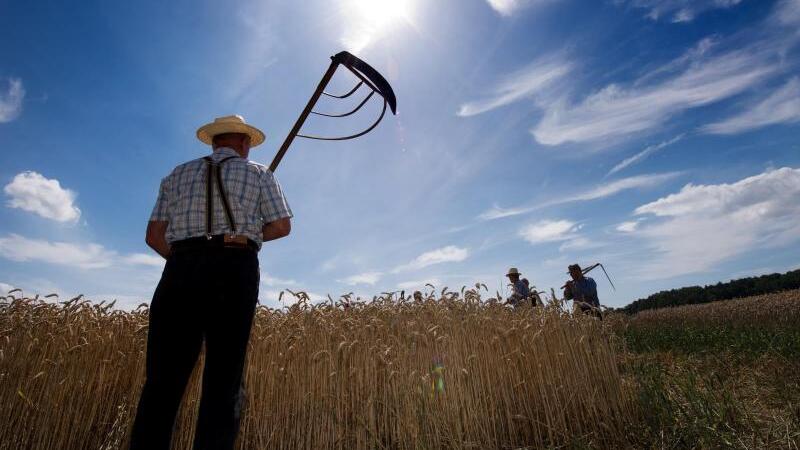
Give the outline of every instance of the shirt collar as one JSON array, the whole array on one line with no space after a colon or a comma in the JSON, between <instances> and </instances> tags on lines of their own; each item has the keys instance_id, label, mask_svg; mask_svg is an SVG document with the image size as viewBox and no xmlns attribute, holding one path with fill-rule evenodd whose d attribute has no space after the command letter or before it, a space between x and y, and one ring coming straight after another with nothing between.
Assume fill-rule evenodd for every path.
<instances>
[{"instance_id":1,"label":"shirt collar","mask_svg":"<svg viewBox=\"0 0 800 450\"><path fill-rule=\"evenodd\" d=\"M213 155L219 155L214 157L214 159L220 159L224 157L231 156L241 157L234 149L227 147L219 147L219 148L213 151Z\"/></svg>"}]
</instances>

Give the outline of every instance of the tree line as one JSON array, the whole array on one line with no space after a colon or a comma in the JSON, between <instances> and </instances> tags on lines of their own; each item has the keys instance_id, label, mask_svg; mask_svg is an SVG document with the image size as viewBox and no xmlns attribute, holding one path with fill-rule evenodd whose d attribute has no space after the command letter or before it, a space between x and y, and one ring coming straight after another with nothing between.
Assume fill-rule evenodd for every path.
<instances>
[{"instance_id":1,"label":"tree line","mask_svg":"<svg viewBox=\"0 0 800 450\"><path fill-rule=\"evenodd\" d=\"M778 273L732 280L724 283L720 282L712 285L686 287L659 292L642 299L637 300L622 308L623 313L634 314L644 310L692 304L697 304L764 294L780 291L800 288L800 270L794 270L782 274Z\"/></svg>"}]
</instances>

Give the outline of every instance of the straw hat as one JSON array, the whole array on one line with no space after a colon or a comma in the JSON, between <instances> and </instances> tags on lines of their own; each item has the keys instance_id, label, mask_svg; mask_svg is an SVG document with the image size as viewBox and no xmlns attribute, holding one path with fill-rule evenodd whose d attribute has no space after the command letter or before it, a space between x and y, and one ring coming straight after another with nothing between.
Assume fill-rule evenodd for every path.
<instances>
[{"instance_id":1,"label":"straw hat","mask_svg":"<svg viewBox=\"0 0 800 450\"><path fill-rule=\"evenodd\" d=\"M517 275L521 275L517 268L512 268L514 267L510 268L506 276Z\"/></svg>"},{"instance_id":2,"label":"straw hat","mask_svg":"<svg viewBox=\"0 0 800 450\"><path fill-rule=\"evenodd\" d=\"M251 141L250 146L255 147L264 142L265 136L263 132L256 128L246 123L243 117L239 115L230 115L227 116L215 118L214 122L204 125L197 130L197 136L199 140L206 144L211 145L213 136L225 133L241 133L250 136Z\"/></svg>"}]
</instances>

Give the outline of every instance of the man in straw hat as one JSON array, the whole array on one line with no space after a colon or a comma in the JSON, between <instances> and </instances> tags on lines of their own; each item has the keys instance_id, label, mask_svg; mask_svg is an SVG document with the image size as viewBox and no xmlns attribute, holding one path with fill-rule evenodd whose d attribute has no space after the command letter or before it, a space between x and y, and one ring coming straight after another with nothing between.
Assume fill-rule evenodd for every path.
<instances>
[{"instance_id":1,"label":"man in straw hat","mask_svg":"<svg viewBox=\"0 0 800 450\"><path fill-rule=\"evenodd\" d=\"M206 350L199 414L193 449L232 449L237 435L244 396L243 371L251 326L257 302L260 276L258 254L263 242L281 238L289 234L292 214L279 184L267 167L247 159L250 149L262 143L265 138L261 131L245 122L241 116L225 116L198 129L196 137L213 148L212 154L177 166L161 183L158 197L147 227L146 243L167 260L150 307L146 362L146 378L138 405L131 438L131 449L169 449L177 410L204 341Z\"/></svg>"},{"instance_id":2,"label":"man in straw hat","mask_svg":"<svg viewBox=\"0 0 800 450\"><path fill-rule=\"evenodd\" d=\"M529 288L520 279L521 273L517 270L519 269L511 267L506 275L509 279L512 286L512 295L507 299L506 304L510 304L516 308L524 304L529 295Z\"/></svg>"}]
</instances>

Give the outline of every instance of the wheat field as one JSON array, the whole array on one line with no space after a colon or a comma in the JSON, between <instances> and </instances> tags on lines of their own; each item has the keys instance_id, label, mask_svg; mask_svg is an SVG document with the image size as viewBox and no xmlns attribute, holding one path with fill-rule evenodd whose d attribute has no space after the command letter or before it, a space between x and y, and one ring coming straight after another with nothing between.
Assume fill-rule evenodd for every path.
<instances>
[{"instance_id":1,"label":"wheat field","mask_svg":"<svg viewBox=\"0 0 800 450\"><path fill-rule=\"evenodd\" d=\"M432 294L419 301L387 294L365 302L348 299L312 305L301 292L297 303L281 310L258 307L252 331L245 374L246 399L237 448L371 448L547 448L569 445L602 448L627 446L630 423L641 415L634 400L634 387L618 373L618 343L601 321L565 312L557 303L546 308L513 310L502 305L498 298L481 298L480 287ZM148 312L146 303L130 313L80 298L59 302L54 299L24 298L18 292L0 303L0 449L98 448L111 449L125 448L144 375L144 358ZM186 391L173 438L173 449L190 448L198 402L202 355Z\"/></svg>"}]
</instances>

